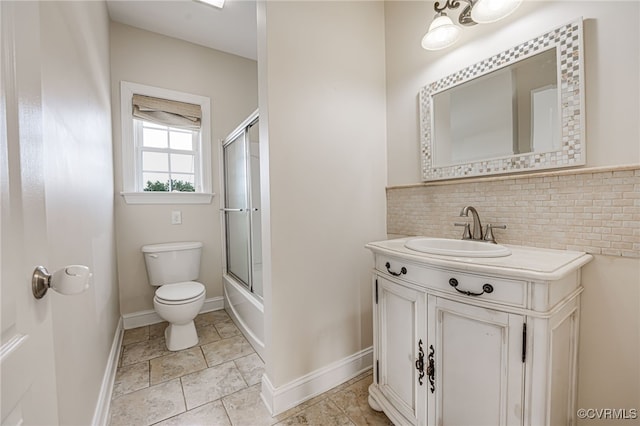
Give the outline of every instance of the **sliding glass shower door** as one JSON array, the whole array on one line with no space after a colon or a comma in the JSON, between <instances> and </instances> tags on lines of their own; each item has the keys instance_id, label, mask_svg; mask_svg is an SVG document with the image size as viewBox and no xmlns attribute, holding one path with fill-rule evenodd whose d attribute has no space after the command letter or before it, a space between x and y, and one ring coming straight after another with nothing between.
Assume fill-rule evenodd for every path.
<instances>
[{"instance_id":1,"label":"sliding glass shower door","mask_svg":"<svg viewBox=\"0 0 640 426\"><path fill-rule=\"evenodd\" d=\"M226 252L226 269L228 274L232 276L242 284L250 291L258 296L262 297L262 282L260 192L259 156L258 119L257 112L223 142L224 181L225 191L224 204Z\"/></svg>"}]
</instances>

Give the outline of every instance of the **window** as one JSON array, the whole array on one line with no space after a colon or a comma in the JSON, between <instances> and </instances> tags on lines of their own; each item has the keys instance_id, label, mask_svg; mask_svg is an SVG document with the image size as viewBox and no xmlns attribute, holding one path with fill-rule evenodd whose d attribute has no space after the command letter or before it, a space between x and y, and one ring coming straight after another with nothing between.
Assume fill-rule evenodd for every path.
<instances>
[{"instance_id":1,"label":"window","mask_svg":"<svg viewBox=\"0 0 640 426\"><path fill-rule=\"evenodd\" d=\"M123 173L123 195L127 203L144 204L209 203L213 195L211 191L211 181L210 100L205 97L125 82L121 82L122 147Z\"/></svg>"},{"instance_id":2,"label":"window","mask_svg":"<svg viewBox=\"0 0 640 426\"><path fill-rule=\"evenodd\" d=\"M198 147L200 131L191 130L159 125L146 121L134 119L135 142L141 173L136 175L142 180L136 185L138 190L149 191L163 191L194 192L202 187L197 167L199 160L199 153Z\"/></svg>"}]
</instances>

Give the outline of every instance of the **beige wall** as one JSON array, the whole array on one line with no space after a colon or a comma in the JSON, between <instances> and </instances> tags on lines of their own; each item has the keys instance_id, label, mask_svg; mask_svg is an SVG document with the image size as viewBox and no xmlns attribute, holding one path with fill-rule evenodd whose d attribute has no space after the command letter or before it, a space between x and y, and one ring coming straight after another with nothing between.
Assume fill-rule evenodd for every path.
<instances>
[{"instance_id":1,"label":"beige wall","mask_svg":"<svg viewBox=\"0 0 640 426\"><path fill-rule=\"evenodd\" d=\"M432 2L392 1L385 3L387 94L388 185L400 185L420 182L418 101L417 94L421 87L465 67L582 16L584 20L585 71L586 79L586 148L587 166L605 166L625 164L637 164L640 160L640 131L637 124L640 113L638 96L640 92L639 65L640 36L639 32L640 4L634 1L527 1L509 18L501 22L464 29L462 39L452 48L436 52L422 50L420 42L433 15Z\"/></svg>"},{"instance_id":2,"label":"beige wall","mask_svg":"<svg viewBox=\"0 0 640 426\"><path fill-rule=\"evenodd\" d=\"M259 62L262 158L268 162L262 181L265 267L266 373L275 388L371 346L372 334L370 270L372 257L363 247L364 243L385 237L385 167L384 18L382 2L295 2L267 2L259 20Z\"/></svg>"},{"instance_id":3,"label":"beige wall","mask_svg":"<svg viewBox=\"0 0 640 426\"><path fill-rule=\"evenodd\" d=\"M593 261L584 267L582 282L584 289L581 302L581 316L579 349L578 408L638 408L640 403L640 259L628 259L610 256L596 255ZM585 426L596 423L600 425L633 424L639 421L638 420L584 420L578 423Z\"/></svg>"},{"instance_id":4,"label":"beige wall","mask_svg":"<svg viewBox=\"0 0 640 426\"><path fill-rule=\"evenodd\" d=\"M578 186L582 178L569 173L555 179L524 175L505 187L492 178L451 182L444 186L428 185L409 188L390 187L389 233L457 237L459 229L452 231L450 226L463 204L478 204L481 217L486 213L487 222L506 223L511 228L495 231L500 241L527 245L530 234L533 245L560 248L577 248L596 253L594 261L583 269L582 321L580 337L578 406L586 408L635 408L640 400L640 244L639 216L628 209L638 210L639 172L595 170L591 178L602 178L600 188ZM463 38L455 48L433 53L422 50L419 42L429 24L432 2L386 2L388 182L390 186L420 183L417 93L421 86L582 15L585 19L587 167L640 165L640 147L639 104L640 2L580 1L560 2L525 2L513 16L503 22L464 30ZM630 205L616 204L612 197L615 173L630 180L632 188L623 190L620 199L632 200ZM612 221L620 219L621 226L616 225L618 242L625 241L624 248L604 247ZM576 211L583 201L592 202L591 208L604 208L603 212ZM408 227L395 221L411 211L419 215L407 221ZM418 211L416 205L427 204L430 211ZM613 420L598 420L598 424L615 424ZM565 197L557 198L558 192L565 192ZM591 221L603 221L600 227ZM562 188L552 185L564 182ZM575 226L575 220L584 226Z\"/></svg>"},{"instance_id":5,"label":"beige wall","mask_svg":"<svg viewBox=\"0 0 640 426\"><path fill-rule=\"evenodd\" d=\"M109 65L109 20L105 4L101 2L40 2L42 79L43 137L45 149L45 181L49 258L48 270L54 271L70 264L86 264L93 271L93 282L88 291L76 296L64 296L52 291L47 294L52 308L59 424L91 424L119 318L114 232L112 152Z\"/></svg>"},{"instance_id":6,"label":"beige wall","mask_svg":"<svg viewBox=\"0 0 640 426\"><path fill-rule=\"evenodd\" d=\"M111 22L111 93L113 101L113 116L116 223L121 312L126 314L153 309L153 289L148 283L144 262L140 249L142 245L162 242L195 240L204 242L200 281L207 287L207 298L222 296L222 238L219 212L221 183L219 148L221 140L243 120L257 108L257 65L254 61L117 23ZM209 97L211 101L213 188L216 195L210 205L127 205L119 194L122 190L120 110L120 84L122 80ZM181 210L182 225L171 225L171 210Z\"/></svg>"}]
</instances>

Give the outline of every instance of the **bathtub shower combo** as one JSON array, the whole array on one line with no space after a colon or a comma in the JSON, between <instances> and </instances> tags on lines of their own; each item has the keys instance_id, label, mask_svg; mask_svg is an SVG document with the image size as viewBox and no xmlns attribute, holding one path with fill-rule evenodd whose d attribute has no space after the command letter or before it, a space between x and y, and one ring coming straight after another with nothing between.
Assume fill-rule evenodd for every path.
<instances>
[{"instance_id":1,"label":"bathtub shower combo","mask_svg":"<svg viewBox=\"0 0 640 426\"><path fill-rule=\"evenodd\" d=\"M225 243L226 263L223 276L225 308L261 357L264 351L264 321L262 271L260 190L260 165L258 123L259 118L257 109L232 132L223 142L224 204L222 218L225 231Z\"/></svg>"}]
</instances>

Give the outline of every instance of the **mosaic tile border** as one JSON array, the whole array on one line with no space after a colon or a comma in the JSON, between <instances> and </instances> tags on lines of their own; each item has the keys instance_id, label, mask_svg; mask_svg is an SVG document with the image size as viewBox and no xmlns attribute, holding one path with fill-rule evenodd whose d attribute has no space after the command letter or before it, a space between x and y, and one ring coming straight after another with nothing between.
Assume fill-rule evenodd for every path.
<instances>
[{"instance_id":1,"label":"mosaic tile border","mask_svg":"<svg viewBox=\"0 0 640 426\"><path fill-rule=\"evenodd\" d=\"M420 91L420 126L422 177L423 181L428 181L496 174L533 169L545 169L583 165L586 163L584 137L584 117L581 105L584 105L584 73L582 37L583 31L582 18L549 32L461 70L423 87ZM561 101L561 133L562 148L557 151L541 153L529 153L475 162L439 167L434 166L432 154L432 94L462 83L554 47L557 49L559 70Z\"/></svg>"}]
</instances>

